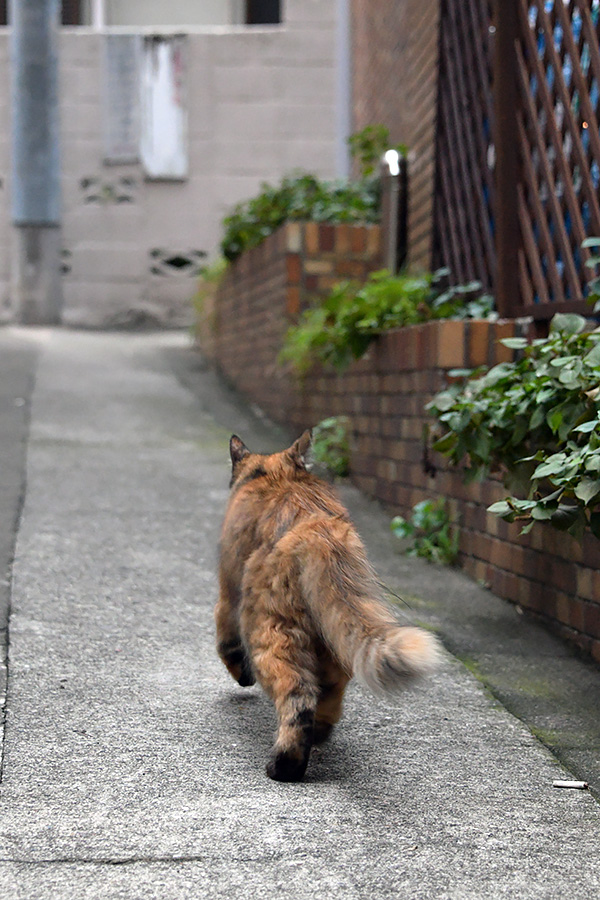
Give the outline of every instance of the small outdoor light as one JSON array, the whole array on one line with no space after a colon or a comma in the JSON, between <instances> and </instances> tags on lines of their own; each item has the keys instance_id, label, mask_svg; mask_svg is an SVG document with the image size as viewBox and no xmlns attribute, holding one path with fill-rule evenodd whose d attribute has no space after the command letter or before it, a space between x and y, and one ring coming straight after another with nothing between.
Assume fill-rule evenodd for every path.
<instances>
[{"instance_id":1,"label":"small outdoor light","mask_svg":"<svg viewBox=\"0 0 600 900\"><path fill-rule=\"evenodd\" d=\"M383 180L382 224L384 229L385 241L385 267L394 274L397 270L398 211L399 204L400 176L400 159L398 151L394 149L389 149L383 155L381 161Z\"/></svg>"},{"instance_id":2,"label":"small outdoor light","mask_svg":"<svg viewBox=\"0 0 600 900\"><path fill-rule=\"evenodd\" d=\"M388 167L390 176L398 176L400 172L399 157L398 151L394 149L391 149L386 151L383 157Z\"/></svg>"}]
</instances>

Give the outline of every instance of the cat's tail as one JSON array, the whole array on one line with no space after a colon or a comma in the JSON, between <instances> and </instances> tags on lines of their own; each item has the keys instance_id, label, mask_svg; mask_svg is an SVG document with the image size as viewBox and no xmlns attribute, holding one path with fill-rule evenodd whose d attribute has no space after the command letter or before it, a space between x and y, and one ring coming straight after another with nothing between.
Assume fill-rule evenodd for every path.
<instances>
[{"instance_id":1,"label":"cat's tail","mask_svg":"<svg viewBox=\"0 0 600 900\"><path fill-rule=\"evenodd\" d=\"M283 539L298 562L300 588L309 613L322 637L349 675L354 675L377 694L394 692L403 688L416 676L424 675L435 669L440 659L440 645L435 637L421 628L400 625L383 599L377 579L367 559L363 544L350 522L346 518L315 517L292 529Z\"/></svg>"}]
</instances>

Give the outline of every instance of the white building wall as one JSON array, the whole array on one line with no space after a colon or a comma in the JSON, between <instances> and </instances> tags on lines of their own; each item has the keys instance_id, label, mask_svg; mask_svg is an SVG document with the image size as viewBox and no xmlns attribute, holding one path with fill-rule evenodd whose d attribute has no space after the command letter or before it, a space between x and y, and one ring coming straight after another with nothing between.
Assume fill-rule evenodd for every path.
<instances>
[{"instance_id":1,"label":"white building wall","mask_svg":"<svg viewBox=\"0 0 600 900\"><path fill-rule=\"evenodd\" d=\"M140 164L107 165L103 162L102 67L104 35L88 29L63 29L60 40L63 216L64 323L75 326L104 327L133 324L183 325L190 321L190 299L196 287L192 266L187 272L163 264L166 256L192 257L195 250L215 256L221 235L221 221L235 203L253 196L265 180L273 183L296 168L325 177L335 177L336 139L335 0L288 0L284 7L285 24L266 28L235 28L193 32L187 36L187 89L189 144L189 178L180 182L146 180ZM9 166L7 141L9 122L5 91L0 93L0 310L9 311ZM8 84L7 32L0 33L0 79Z\"/></svg>"}]
</instances>

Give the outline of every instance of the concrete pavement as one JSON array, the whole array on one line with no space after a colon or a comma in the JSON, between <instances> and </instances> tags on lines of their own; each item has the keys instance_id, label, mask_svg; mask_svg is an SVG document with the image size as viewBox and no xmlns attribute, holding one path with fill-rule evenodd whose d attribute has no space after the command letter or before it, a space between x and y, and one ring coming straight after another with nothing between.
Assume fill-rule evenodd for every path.
<instances>
[{"instance_id":1,"label":"concrete pavement","mask_svg":"<svg viewBox=\"0 0 600 900\"><path fill-rule=\"evenodd\" d=\"M234 430L254 449L280 448L286 437L258 420L194 361L184 334L127 335L8 329L0 333L0 378L8 347L22 359L22 372L36 368L27 456L26 495L18 530L10 594L9 661L0 810L0 900L60 898L350 898L589 898L600 890L600 809L592 793L552 788L553 779L570 776L527 726L486 691L509 657L556 670L555 641L459 574L402 558L391 551L385 514L346 486L343 492L380 572L396 591L418 597L405 613L441 631L451 649L465 656L469 669L450 654L437 676L405 695L395 708L376 702L357 685L349 692L345 716L330 744L314 752L304 784L271 783L263 772L275 719L259 689L240 689L229 679L213 649L216 542L228 484L227 441ZM598 672L559 650L576 687L598 688ZM572 767L593 770L594 734ZM490 618L496 630L493 653L481 635ZM4 435L0 448L2 467L11 441ZM509 679L505 694L523 692ZM13 481L22 478L17 459Z\"/></svg>"}]
</instances>

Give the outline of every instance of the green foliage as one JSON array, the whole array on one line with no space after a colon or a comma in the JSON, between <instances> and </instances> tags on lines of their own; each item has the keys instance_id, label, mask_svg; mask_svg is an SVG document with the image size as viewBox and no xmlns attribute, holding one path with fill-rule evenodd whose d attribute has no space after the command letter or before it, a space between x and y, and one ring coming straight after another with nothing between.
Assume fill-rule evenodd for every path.
<instances>
[{"instance_id":1,"label":"green foliage","mask_svg":"<svg viewBox=\"0 0 600 900\"><path fill-rule=\"evenodd\" d=\"M403 144L390 149L388 129L382 125L371 125L347 139L352 155L358 160L361 172L360 178L354 181L344 179L323 181L309 173L298 173L283 178L278 186L263 184L259 195L237 205L229 216L224 219L224 235L221 245L223 256L231 262L245 251L259 244L286 221L303 220L332 224L378 222L380 217L380 184L378 164L384 151L395 148L402 156L407 152Z\"/></svg>"},{"instance_id":2,"label":"green foliage","mask_svg":"<svg viewBox=\"0 0 600 900\"><path fill-rule=\"evenodd\" d=\"M326 418L313 428L312 449L315 460L325 466L332 474L342 477L349 475L350 464L349 419L344 416Z\"/></svg>"},{"instance_id":3,"label":"green foliage","mask_svg":"<svg viewBox=\"0 0 600 900\"><path fill-rule=\"evenodd\" d=\"M194 319L193 332L197 341L201 343L214 334L216 325L216 308L215 297L217 289L227 269L227 262L223 257L219 257L201 269L196 291L192 298L192 304L194 311Z\"/></svg>"},{"instance_id":4,"label":"green foliage","mask_svg":"<svg viewBox=\"0 0 600 900\"><path fill-rule=\"evenodd\" d=\"M362 177L368 177L377 172L383 154L390 149L396 150L400 156L406 156L407 150L406 145L402 144L390 146L389 128L381 124L368 125L361 131L349 137L348 142L353 158L357 160L360 166Z\"/></svg>"},{"instance_id":5,"label":"green foliage","mask_svg":"<svg viewBox=\"0 0 600 900\"><path fill-rule=\"evenodd\" d=\"M379 180L374 178L357 181L321 181L311 174L300 174L293 176L284 177L278 187L264 184L258 196L237 205L231 215L223 220L225 231L221 246L222 252L226 259L232 261L245 251L259 244L286 221L303 220L325 223L355 223L376 222L379 218Z\"/></svg>"},{"instance_id":6,"label":"green foliage","mask_svg":"<svg viewBox=\"0 0 600 900\"><path fill-rule=\"evenodd\" d=\"M227 262L224 258L219 256L212 262L201 268L196 291L192 299L192 303L198 315L203 313L207 297L212 295L222 279L227 269Z\"/></svg>"},{"instance_id":7,"label":"green foliage","mask_svg":"<svg viewBox=\"0 0 600 900\"><path fill-rule=\"evenodd\" d=\"M455 372L460 380L435 396L428 408L434 412L446 432L433 446L456 464L468 458L467 477L482 477L492 470L503 467L506 487L515 495L489 508L507 521L525 520L527 532L536 521L545 521L580 538L587 526L600 537L600 513L596 511L600 499L600 329L586 332L587 322L582 316L561 313L553 318L549 337L528 343L524 338L505 339L502 343L520 352L517 361L497 365L486 372Z\"/></svg>"},{"instance_id":8,"label":"green foliage","mask_svg":"<svg viewBox=\"0 0 600 900\"><path fill-rule=\"evenodd\" d=\"M394 275L387 270L371 273L364 284L348 281L340 282L323 302L304 311L301 315L298 323L288 330L280 356L280 362L290 362L300 374L304 374L316 363L322 363L343 371L353 360L361 357L377 335L386 330L439 318L460 318L491 315L493 300L488 296L481 294L481 285L477 282L457 287L443 287L448 270L416 276L405 273Z\"/></svg>"},{"instance_id":9,"label":"green foliage","mask_svg":"<svg viewBox=\"0 0 600 900\"><path fill-rule=\"evenodd\" d=\"M391 521L391 529L395 536L401 539L409 539L413 542L407 551L407 555L422 557L434 562L452 565L455 564L458 554L459 533L457 529L453 528L445 504L444 500L424 500L414 506L410 521L398 515Z\"/></svg>"},{"instance_id":10,"label":"green foliage","mask_svg":"<svg viewBox=\"0 0 600 900\"><path fill-rule=\"evenodd\" d=\"M588 302L593 305L593 311L595 314L600 312L600 237L588 237L582 243L582 247L591 251L591 255L585 262L586 267L593 269L595 275L588 284Z\"/></svg>"}]
</instances>

